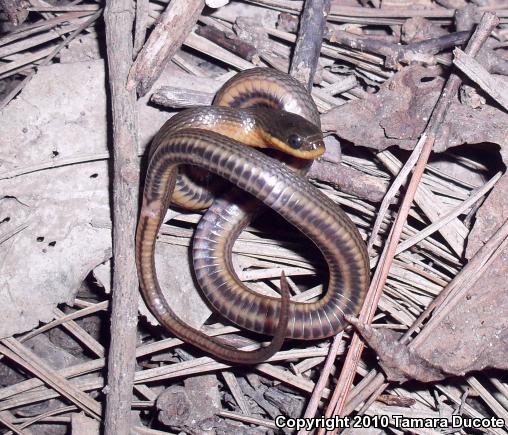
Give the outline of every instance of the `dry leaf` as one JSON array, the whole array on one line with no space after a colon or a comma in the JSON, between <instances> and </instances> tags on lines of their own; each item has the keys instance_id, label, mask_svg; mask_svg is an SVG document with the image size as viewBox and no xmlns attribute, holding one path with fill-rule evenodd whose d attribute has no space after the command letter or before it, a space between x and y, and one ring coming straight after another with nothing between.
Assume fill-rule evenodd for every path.
<instances>
[{"instance_id":1,"label":"dry leaf","mask_svg":"<svg viewBox=\"0 0 508 435\"><path fill-rule=\"evenodd\" d=\"M54 319L53 308L60 303L70 303L83 280L91 270L111 256L111 226L109 170L107 158L107 127L104 65L101 60L70 64L58 64L40 68L38 73L19 96L0 113L0 135L2 154L0 162L0 232L0 259L0 304L3 321L0 325L0 337L5 337L32 329L36 324ZM145 144L169 115L146 106L143 101L140 105L141 143Z\"/></svg>"},{"instance_id":2,"label":"dry leaf","mask_svg":"<svg viewBox=\"0 0 508 435\"><path fill-rule=\"evenodd\" d=\"M383 150L391 146L397 146L404 149L412 149L423 132L444 84L439 68L426 68L416 65L404 68L383 84L378 92L335 108L322 116L323 130L336 132L340 137L357 145L379 150ZM456 99L449 108L439 136L434 147L434 152L441 152L451 147L469 143L479 143L488 142L497 144L503 147L507 147L508 114L494 106L485 105L478 109L474 109Z\"/></svg>"}]
</instances>

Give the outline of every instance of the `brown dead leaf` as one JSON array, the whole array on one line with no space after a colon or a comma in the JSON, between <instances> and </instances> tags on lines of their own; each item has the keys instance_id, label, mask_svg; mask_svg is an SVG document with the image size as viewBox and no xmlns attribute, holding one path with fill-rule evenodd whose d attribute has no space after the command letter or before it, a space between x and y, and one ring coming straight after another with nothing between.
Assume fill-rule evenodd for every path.
<instances>
[{"instance_id":1,"label":"brown dead leaf","mask_svg":"<svg viewBox=\"0 0 508 435\"><path fill-rule=\"evenodd\" d=\"M431 335L418 346L418 352L425 359L438 362L440 367L447 372L458 374L490 368L508 369L508 291L506 279L506 272L508 268L508 253L505 249L497 258L460 302L452 309L444 321L434 328Z\"/></svg>"},{"instance_id":2,"label":"brown dead leaf","mask_svg":"<svg viewBox=\"0 0 508 435\"><path fill-rule=\"evenodd\" d=\"M489 368L508 369L508 288L506 279L508 267L508 250L504 249L472 286L462 299L452 307L444 322L437 324L427 339L418 346L418 352L422 358L438 364L446 372L457 374ZM508 176L504 174L476 214L475 224L469 235L466 256L470 260L483 245L500 227L502 223L508 219L508 204L505 199L508 188Z\"/></svg>"},{"instance_id":3,"label":"brown dead leaf","mask_svg":"<svg viewBox=\"0 0 508 435\"><path fill-rule=\"evenodd\" d=\"M379 363L385 373L388 380L401 383L411 379L415 379L422 382L430 382L444 379L447 375L437 366L424 359L417 353L409 349L406 345L399 343L400 333L386 329L378 330L369 325L364 324L354 317L350 316L346 316L346 320L352 324L369 345L376 353L379 359Z\"/></svg>"},{"instance_id":4,"label":"brown dead leaf","mask_svg":"<svg viewBox=\"0 0 508 435\"><path fill-rule=\"evenodd\" d=\"M501 177L492 191L477 212L475 218L475 224L469 235L466 253L466 256L469 260L483 245L501 226L508 217L508 203L506 200L506 195L508 191L508 175L506 174Z\"/></svg>"},{"instance_id":5,"label":"brown dead leaf","mask_svg":"<svg viewBox=\"0 0 508 435\"><path fill-rule=\"evenodd\" d=\"M413 406L416 402L416 400L410 397L399 396L392 394L380 394L376 400L387 405L392 406L396 406L409 407Z\"/></svg>"},{"instance_id":6,"label":"brown dead leaf","mask_svg":"<svg viewBox=\"0 0 508 435\"><path fill-rule=\"evenodd\" d=\"M452 308L445 321L435 327L431 336L419 346L419 352L426 358L433 360L439 357L445 370L451 372L466 372L474 370L481 370L487 367L504 369L508 369L508 286L507 282L508 260L508 249L504 249L474 284L461 301ZM505 199L508 188L508 176L504 175L476 214L476 222L469 236L466 257L471 258L480 248L499 228L508 217L508 204Z\"/></svg>"},{"instance_id":7,"label":"brown dead leaf","mask_svg":"<svg viewBox=\"0 0 508 435\"><path fill-rule=\"evenodd\" d=\"M403 149L412 149L423 132L444 84L440 68L427 68L416 65L402 69L383 84L377 94L370 94L366 97L334 108L322 116L323 131L336 133L340 137L357 145L379 150L383 150L391 146L397 146ZM504 147L508 144L506 133L508 129L508 114L489 104L475 110L457 99L452 102L442 129L434 148L434 152L441 152L451 147L471 143L491 142Z\"/></svg>"},{"instance_id":8,"label":"brown dead leaf","mask_svg":"<svg viewBox=\"0 0 508 435\"><path fill-rule=\"evenodd\" d=\"M209 419L213 419L221 408L218 378L213 374L199 376L191 377L184 381L184 386L171 386L162 392L157 399L156 406L159 411L158 418L161 423L175 430L183 431L193 434L203 433L202 425L206 427Z\"/></svg>"}]
</instances>

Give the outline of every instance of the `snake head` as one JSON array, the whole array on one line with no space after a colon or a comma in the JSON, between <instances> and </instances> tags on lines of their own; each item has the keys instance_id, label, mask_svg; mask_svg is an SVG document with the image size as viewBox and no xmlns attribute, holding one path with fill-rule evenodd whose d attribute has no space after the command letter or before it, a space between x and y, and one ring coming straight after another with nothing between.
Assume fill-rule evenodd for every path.
<instances>
[{"instance_id":1,"label":"snake head","mask_svg":"<svg viewBox=\"0 0 508 435\"><path fill-rule=\"evenodd\" d=\"M265 136L264 141L267 148L275 149L293 157L306 160L311 160L316 158L324 153L325 147L321 130L314 124L299 115L283 111L264 108L258 117L262 123L262 130Z\"/></svg>"}]
</instances>

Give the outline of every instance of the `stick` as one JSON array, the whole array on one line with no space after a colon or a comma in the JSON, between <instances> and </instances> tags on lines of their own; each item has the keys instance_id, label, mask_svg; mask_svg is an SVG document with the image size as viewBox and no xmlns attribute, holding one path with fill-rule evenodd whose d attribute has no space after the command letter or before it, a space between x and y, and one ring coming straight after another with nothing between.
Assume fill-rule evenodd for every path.
<instances>
[{"instance_id":1,"label":"stick","mask_svg":"<svg viewBox=\"0 0 508 435\"><path fill-rule=\"evenodd\" d=\"M341 30L333 30L326 36L331 42L349 47L356 50L365 51L385 56L385 66L389 68L396 68L399 62L410 63L412 60L420 58L422 53L430 56L451 47L464 44L468 40L471 35L470 31L457 32L438 37L404 45L377 40L369 36L357 35Z\"/></svg>"},{"instance_id":2,"label":"stick","mask_svg":"<svg viewBox=\"0 0 508 435\"><path fill-rule=\"evenodd\" d=\"M378 178L363 173L353 168L348 167L339 163L336 164L318 160L314 162L308 174L308 178L331 183L339 187L342 192L354 195L372 202L380 202L387 191L387 184L382 181Z\"/></svg>"},{"instance_id":3,"label":"stick","mask_svg":"<svg viewBox=\"0 0 508 435\"><path fill-rule=\"evenodd\" d=\"M341 332L334 337L328 354L326 358L325 363L318 380L315 386L304 414L303 418L313 418L317 411L322 395L327 383L329 376L338 353L339 347L343 338L343 333ZM300 429L297 435L304 435L308 434L307 429Z\"/></svg>"},{"instance_id":4,"label":"stick","mask_svg":"<svg viewBox=\"0 0 508 435\"><path fill-rule=\"evenodd\" d=\"M457 48L454 52L455 58L453 62L455 65L494 99L508 111L508 81L493 76L477 61L470 56L469 56L461 50Z\"/></svg>"},{"instance_id":5,"label":"stick","mask_svg":"<svg viewBox=\"0 0 508 435\"><path fill-rule=\"evenodd\" d=\"M196 34L203 37L232 52L244 59L250 62L254 61L258 63L259 59L257 56L257 49L253 45L248 43L237 37L233 34L229 35L222 31L210 25L205 25L207 26L198 27Z\"/></svg>"},{"instance_id":6,"label":"stick","mask_svg":"<svg viewBox=\"0 0 508 435\"><path fill-rule=\"evenodd\" d=\"M128 91L136 88L140 97L146 94L160 75L168 62L180 47L191 31L199 16L204 6L204 0L173 0L164 12L159 18L155 27L133 65L128 77L127 86Z\"/></svg>"},{"instance_id":7,"label":"stick","mask_svg":"<svg viewBox=\"0 0 508 435\"><path fill-rule=\"evenodd\" d=\"M135 56L137 55L142 48L145 41L146 34L146 30L148 26L149 8L149 0L136 0L136 16L135 20L134 41L134 45L133 52Z\"/></svg>"},{"instance_id":8,"label":"stick","mask_svg":"<svg viewBox=\"0 0 508 435\"><path fill-rule=\"evenodd\" d=\"M138 142L137 133L137 119L135 115L136 92L126 90L125 86L133 53L132 31L134 12L130 0L108 0L104 16L105 20L108 63L108 80L111 93L113 129L113 282L111 326L111 339L108 364L108 379L105 430L106 435L126 435L130 433L130 421L135 362L138 295L138 282L134 255L135 249L134 244L137 215L139 180L139 163L137 155Z\"/></svg>"},{"instance_id":9,"label":"stick","mask_svg":"<svg viewBox=\"0 0 508 435\"><path fill-rule=\"evenodd\" d=\"M290 75L306 85L307 89L311 89L320 54L321 45L324 33L328 12L330 8L330 0L306 0L302 16L300 23L300 27L290 70Z\"/></svg>"},{"instance_id":10,"label":"stick","mask_svg":"<svg viewBox=\"0 0 508 435\"><path fill-rule=\"evenodd\" d=\"M26 370L34 375L61 395L73 403L81 410L95 419L100 420L101 412L101 408L99 403L87 394L81 391L68 380L60 376L42 359L14 338L6 338L1 341L0 348L0 353L4 355L21 366Z\"/></svg>"},{"instance_id":11,"label":"stick","mask_svg":"<svg viewBox=\"0 0 508 435\"><path fill-rule=\"evenodd\" d=\"M162 86L153 93L150 99L153 103L161 105L165 107L174 108L187 108L195 106L203 106L210 105L213 100L215 94L211 93L170 86Z\"/></svg>"}]
</instances>

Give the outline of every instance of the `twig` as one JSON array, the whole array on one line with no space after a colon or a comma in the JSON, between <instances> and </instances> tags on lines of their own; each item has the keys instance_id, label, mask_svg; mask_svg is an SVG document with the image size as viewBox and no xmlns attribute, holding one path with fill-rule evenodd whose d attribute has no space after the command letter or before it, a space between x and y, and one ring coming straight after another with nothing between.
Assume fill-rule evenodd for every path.
<instances>
[{"instance_id":1,"label":"twig","mask_svg":"<svg viewBox=\"0 0 508 435\"><path fill-rule=\"evenodd\" d=\"M215 94L192 89L187 89L171 86L161 86L151 95L150 99L153 103L172 108L188 108L194 106L205 106L211 104Z\"/></svg>"},{"instance_id":2,"label":"twig","mask_svg":"<svg viewBox=\"0 0 508 435\"><path fill-rule=\"evenodd\" d=\"M290 74L305 85L307 89L311 89L319 58L321 45L325 28L327 15L330 8L330 0L306 0L300 22L300 26L296 42L294 55L291 63Z\"/></svg>"},{"instance_id":3,"label":"twig","mask_svg":"<svg viewBox=\"0 0 508 435\"><path fill-rule=\"evenodd\" d=\"M47 12L79 12L92 11L94 12L101 9L99 4L83 4L79 5L71 5L63 6L65 5L57 6L33 6L29 7L29 11L33 11L42 13Z\"/></svg>"},{"instance_id":4,"label":"twig","mask_svg":"<svg viewBox=\"0 0 508 435\"><path fill-rule=\"evenodd\" d=\"M72 165L110 159L109 153L98 153L96 154L76 156L70 158L53 161L42 162L27 166L16 168L8 172L0 173L0 180L10 179L32 173Z\"/></svg>"},{"instance_id":5,"label":"twig","mask_svg":"<svg viewBox=\"0 0 508 435\"><path fill-rule=\"evenodd\" d=\"M64 397L65 397L89 415L96 419L100 420L101 412L100 404L85 393L76 388L73 384L53 370L40 358L20 343L14 338L2 339L2 344L0 344L0 352L36 376Z\"/></svg>"},{"instance_id":6,"label":"twig","mask_svg":"<svg viewBox=\"0 0 508 435\"><path fill-rule=\"evenodd\" d=\"M46 43L55 39L61 38L65 34L70 33L82 27L83 22L88 21L84 19L79 19L67 25L55 29L51 29L47 32L28 38L0 47L0 59ZM51 47L49 47L50 51Z\"/></svg>"},{"instance_id":7,"label":"twig","mask_svg":"<svg viewBox=\"0 0 508 435\"><path fill-rule=\"evenodd\" d=\"M4 416L0 415L0 425L4 425L6 428L11 429L9 430L17 435L25 435L25 433L21 431L15 426L8 421L7 420Z\"/></svg>"},{"instance_id":8,"label":"twig","mask_svg":"<svg viewBox=\"0 0 508 435\"><path fill-rule=\"evenodd\" d=\"M37 422L47 418L51 416L69 412L74 411L77 409L75 406L66 406L58 408L43 413L30 418L29 418L18 427L21 429L23 429ZM16 434L25 434L24 432L20 432L16 431ZM8 432L4 435L12 435L11 432Z\"/></svg>"},{"instance_id":9,"label":"twig","mask_svg":"<svg viewBox=\"0 0 508 435\"><path fill-rule=\"evenodd\" d=\"M253 63L247 61L235 54L221 47L207 39L197 35L197 34L192 31L184 42L184 45L192 48L198 51L205 53L210 56L221 61L231 65L241 70L249 69L255 66Z\"/></svg>"},{"instance_id":10,"label":"twig","mask_svg":"<svg viewBox=\"0 0 508 435\"><path fill-rule=\"evenodd\" d=\"M252 415L249 404L245 397L237 380L234 374L228 371L223 371L222 375L230 391L238 406L241 410L244 416L248 416Z\"/></svg>"},{"instance_id":11,"label":"twig","mask_svg":"<svg viewBox=\"0 0 508 435\"><path fill-rule=\"evenodd\" d=\"M333 184L339 187L342 192L348 193L373 202L377 202L381 201L386 191L387 184L383 182L378 178L363 173L359 171L341 164L335 164L319 160L314 162L307 177Z\"/></svg>"},{"instance_id":12,"label":"twig","mask_svg":"<svg viewBox=\"0 0 508 435\"><path fill-rule=\"evenodd\" d=\"M354 88L358 85L358 80L353 74L342 79L336 79L336 81L329 84L323 87L323 91L331 95L341 94L350 90ZM326 76L322 78L326 81Z\"/></svg>"},{"instance_id":13,"label":"twig","mask_svg":"<svg viewBox=\"0 0 508 435\"><path fill-rule=\"evenodd\" d=\"M446 24L451 23L456 11L454 9L434 8L423 9L386 7L380 8L371 8L355 6L343 6L338 2L334 2L328 15L328 21L334 22L345 23L371 24L379 26L385 24L391 25L402 24L409 18L420 17L439 20L440 24ZM295 14L302 10L303 1L285 0L246 0L250 3L262 5L272 8L276 10L285 11ZM501 3L497 6L487 6L477 8L481 11L497 11L497 15L503 19L508 18L508 13Z\"/></svg>"},{"instance_id":14,"label":"twig","mask_svg":"<svg viewBox=\"0 0 508 435\"><path fill-rule=\"evenodd\" d=\"M321 399L323 391L325 388L330 374L339 350L342 339L342 333L338 333L334 338L331 345L322 370L321 371L318 381L315 386L305 412L303 418L313 418L315 415ZM298 433L298 435L304 435L308 433L308 431L302 428Z\"/></svg>"},{"instance_id":15,"label":"twig","mask_svg":"<svg viewBox=\"0 0 508 435\"><path fill-rule=\"evenodd\" d=\"M62 322L62 327L70 334L76 338L79 342L83 344L85 348L89 350L97 356L103 357L105 353L104 347L82 328L78 324L72 320L67 320L66 322ZM65 313L58 309L59 308L54 308L53 312L57 318L65 316Z\"/></svg>"},{"instance_id":16,"label":"twig","mask_svg":"<svg viewBox=\"0 0 508 435\"><path fill-rule=\"evenodd\" d=\"M32 52L27 53L20 56L16 56L17 58L7 63L3 63L0 67L0 75L4 78L14 74L16 72L25 69L23 66L33 64L37 61L51 54L52 50L52 47L48 47L43 49ZM11 60L5 58L2 60Z\"/></svg>"},{"instance_id":17,"label":"twig","mask_svg":"<svg viewBox=\"0 0 508 435\"><path fill-rule=\"evenodd\" d=\"M137 122L135 107L136 99L135 92L126 90L125 86L131 62L133 49L131 31L134 18L131 0L108 0L105 12L106 36L109 74L108 80L111 93L113 130L113 263L114 261L111 326L111 338L108 363L108 383L105 422L105 435L127 435L130 431L130 416L135 363L138 292L138 281L135 263L134 248L135 230L137 219L139 176Z\"/></svg>"},{"instance_id":18,"label":"twig","mask_svg":"<svg viewBox=\"0 0 508 435\"><path fill-rule=\"evenodd\" d=\"M378 56L361 52L357 52L323 43L320 48L322 54L332 58L345 61L356 65L360 68L373 73L385 79L390 77L392 74L385 71L380 68L384 61ZM294 34L285 32L272 28L266 28L267 33L270 35L288 42L293 42L297 39ZM323 71L323 76L326 74Z\"/></svg>"},{"instance_id":19,"label":"twig","mask_svg":"<svg viewBox=\"0 0 508 435\"><path fill-rule=\"evenodd\" d=\"M457 48L454 52L455 57L453 63L473 81L476 83L495 100L507 110L508 110L508 81L500 78L493 77L480 63Z\"/></svg>"},{"instance_id":20,"label":"twig","mask_svg":"<svg viewBox=\"0 0 508 435\"><path fill-rule=\"evenodd\" d=\"M439 199L426 184L422 183L416 191L414 201L424 214L432 222L440 220L441 211L436 205L440 203ZM452 219L450 223L445 227L441 228L440 233L453 251L459 258L462 254L464 246L464 241L467 236L468 231L464 224L457 219ZM379 154L379 159L392 173L396 173L400 164L397 158L391 152L384 152Z\"/></svg>"},{"instance_id":21,"label":"twig","mask_svg":"<svg viewBox=\"0 0 508 435\"><path fill-rule=\"evenodd\" d=\"M129 74L127 84L127 90L137 89L138 94L142 96L146 94L162 72L167 63L181 46L183 42L188 36L197 20L204 6L204 0L174 0L169 5L165 11L160 17L155 27L133 65Z\"/></svg>"},{"instance_id":22,"label":"twig","mask_svg":"<svg viewBox=\"0 0 508 435\"><path fill-rule=\"evenodd\" d=\"M469 208L482 197L488 193L494 186L501 176L502 172L498 172L481 188L458 206L439 218L439 219L414 236L407 239L398 245L396 251L396 255L416 244L441 228Z\"/></svg>"},{"instance_id":23,"label":"twig","mask_svg":"<svg viewBox=\"0 0 508 435\"><path fill-rule=\"evenodd\" d=\"M146 31L148 23L149 11L149 0L136 0L136 16L135 21L134 40L133 53L135 57L142 48L145 41Z\"/></svg>"},{"instance_id":24,"label":"twig","mask_svg":"<svg viewBox=\"0 0 508 435\"><path fill-rule=\"evenodd\" d=\"M86 316L102 310L106 310L109 305L109 301L104 301L99 303L93 304L89 307L78 310L68 314L63 313L58 315L56 319L40 327L35 329L17 339L21 342L24 342L30 339L59 325L62 325L66 322Z\"/></svg>"},{"instance_id":25,"label":"twig","mask_svg":"<svg viewBox=\"0 0 508 435\"><path fill-rule=\"evenodd\" d=\"M370 380L367 386L359 392L356 396L352 397L348 397L348 401L344 409L344 413L352 413L357 407L361 403L367 398L370 398L364 404L361 409L359 413L364 413L367 408L377 399L378 395L382 393L388 384L385 384L385 377L383 373L377 373L374 369L366 376L370 376Z\"/></svg>"},{"instance_id":26,"label":"twig","mask_svg":"<svg viewBox=\"0 0 508 435\"><path fill-rule=\"evenodd\" d=\"M209 40L250 62L259 62L259 58L257 56L257 49L252 45L235 36L233 34L229 35L222 31L210 25L205 25L207 26L197 27L196 34Z\"/></svg>"},{"instance_id":27,"label":"twig","mask_svg":"<svg viewBox=\"0 0 508 435\"><path fill-rule=\"evenodd\" d=\"M46 20L41 20L32 24L23 26L23 29L13 33L0 37L0 46L13 43L13 42L27 37L33 34L38 33L44 30L50 30L64 22L69 22L92 14L89 12L71 12Z\"/></svg>"},{"instance_id":28,"label":"twig","mask_svg":"<svg viewBox=\"0 0 508 435\"><path fill-rule=\"evenodd\" d=\"M25 229L29 226L27 223L23 223L8 231L6 232L0 236L0 244L4 243L5 242L15 235L19 233Z\"/></svg>"},{"instance_id":29,"label":"twig","mask_svg":"<svg viewBox=\"0 0 508 435\"><path fill-rule=\"evenodd\" d=\"M463 31L442 35L442 36L421 41L409 43L404 48L413 52L435 54L448 48L464 44L468 41L472 34L472 31Z\"/></svg>"},{"instance_id":30,"label":"twig","mask_svg":"<svg viewBox=\"0 0 508 435\"><path fill-rule=\"evenodd\" d=\"M444 119L445 114L452 100L455 96L461 81L460 77L452 73L448 80L436 105L426 129L420 140L423 144L421 153L417 162L398 215L393 225L389 239L382 255L382 260L375 273L365 302L360 315L360 321L370 324L387 278L389 269L394 257L396 247L406 220L416 191L440 127ZM326 412L326 416L341 415L344 407L363 348L363 344L357 334L355 334L342 371ZM494 28L498 25L499 21L495 14L485 13L475 32L471 38L466 49L467 54L475 56ZM322 429L319 434L325 433Z\"/></svg>"},{"instance_id":31,"label":"twig","mask_svg":"<svg viewBox=\"0 0 508 435\"><path fill-rule=\"evenodd\" d=\"M469 39L471 32L466 31L453 33L405 45L396 44L378 40L368 36L358 35L340 30L335 30L330 32L327 36L330 42L340 44L351 48L355 50L365 51L385 56L385 66L389 68L396 68L399 63L409 63L412 61L421 59L423 55L427 55L427 62L430 63L432 59L431 56L448 48L464 44Z\"/></svg>"},{"instance_id":32,"label":"twig","mask_svg":"<svg viewBox=\"0 0 508 435\"><path fill-rule=\"evenodd\" d=\"M474 376L467 377L467 382L480 394L482 398L485 402L497 416L504 420L504 426L508 425L508 412L495 398Z\"/></svg>"},{"instance_id":33,"label":"twig","mask_svg":"<svg viewBox=\"0 0 508 435\"><path fill-rule=\"evenodd\" d=\"M420 155L423 142L419 140L408 159L390 186L380 206L368 243L368 251L371 252L384 219L391 203L397 194L402 185L406 182L408 176L414 166Z\"/></svg>"}]
</instances>

